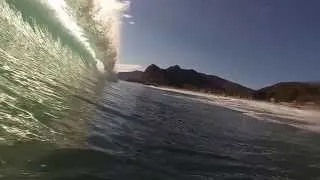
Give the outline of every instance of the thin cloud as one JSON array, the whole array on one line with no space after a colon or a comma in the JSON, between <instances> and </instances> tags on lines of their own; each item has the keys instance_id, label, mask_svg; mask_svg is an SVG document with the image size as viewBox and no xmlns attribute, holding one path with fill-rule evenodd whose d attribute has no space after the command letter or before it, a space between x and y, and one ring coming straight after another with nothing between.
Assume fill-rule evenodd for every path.
<instances>
[{"instance_id":1,"label":"thin cloud","mask_svg":"<svg viewBox=\"0 0 320 180\"><path fill-rule=\"evenodd\" d=\"M122 16L125 18L129 19L133 17L132 15L128 14L123 14Z\"/></svg>"},{"instance_id":2,"label":"thin cloud","mask_svg":"<svg viewBox=\"0 0 320 180\"><path fill-rule=\"evenodd\" d=\"M143 69L144 68L140 65L134 64L116 64L115 67L115 71L118 72L127 72L139 70L142 71Z\"/></svg>"},{"instance_id":3,"label":"thin cloud","mask_svg":"<svg viewBox=\"0 0 320 180\"><path fill-rule=\"evenodd\" d=\"M134 21L130 21L129 24L134 25L136 23Z\"/></svg>"}]
</instances>

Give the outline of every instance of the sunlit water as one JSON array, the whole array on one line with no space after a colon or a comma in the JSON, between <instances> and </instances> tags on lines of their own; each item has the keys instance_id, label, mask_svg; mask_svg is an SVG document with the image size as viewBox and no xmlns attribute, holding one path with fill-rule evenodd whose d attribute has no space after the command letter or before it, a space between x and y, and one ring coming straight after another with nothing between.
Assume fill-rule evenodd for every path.
<instances>
[{"instance_id":1,"label":"sunlit water","mask_svg":"<svg viewBox=\"0 0 320 180\"><path fill-rule=\"evenodd\" d=\"M0 179L181 179L320 179L320 135L284 124L277 124L247 116L240 112L217 106L199 97L164 91L136 84L124 82L112 83L105 80L108 75L97 71L95 67L98 60L103 62L106 72L111 72L117 50L108 36L98 34L99 28L104 27L102 22L97 28L92 28L98 17L91 22L87 12L89 6L83 6L87 1L66 1L74 9L82 9L81 13L73 11L75 17L71 22L78 21L78 24L61 22L57 13L47 2L58 8L65 1L26 0L0 1ZM113 4L116 9L121 9L116 0L106 0ZM108 51L96 51L104 48ZM71 24L73 28L65 27Z\"/></svg>"},{"instance_id":2,"label":"sunlit water","mask_svg":"<svg viewBox=\"0 0 320 180\"><path fill-rule=\"evenodd\" d=\"M95 92L99 94L99 98L91 100L85 96L74 97L75 104L71 106L72 110L64 117L65 124L58 120L49 126L58 132L64 132L61 141L66 141L67 143L33 140L20 142L13 145L2 145L0 149L1 166L0 173L2 177L10 179L169 179L242 179L316 179L320 177L319 169L320 165L320 136L311 132L288 126L257 120L244 115L239 112L193 100L187 97L183 99L181 94L172 93L154 89L136 84L121 82L117 83L106 83Z\"/></svg>"}]
</instances>

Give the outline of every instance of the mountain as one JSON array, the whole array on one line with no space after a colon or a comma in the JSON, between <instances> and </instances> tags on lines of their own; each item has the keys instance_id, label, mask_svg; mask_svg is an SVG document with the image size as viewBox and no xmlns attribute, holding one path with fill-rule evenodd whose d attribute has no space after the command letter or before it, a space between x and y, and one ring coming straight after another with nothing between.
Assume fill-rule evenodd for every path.
<instances>
[{"instance_id":1,"label":"mountain","mask_svg":"<svg viewBox=\"0 0 320 180\"><path fill-rule=\"evenodd\" d=\"M221 94L223 95L234 96L249 98L260 100L278 102L286 102L304 105L305 104L313 104L320 105L320 83L318 82L309 83L303 82L282 82L261 89L256 91L233 82L227 80L217 76L200 73L192 69L182 69L179 65L172 66L166 69L162 69L152 63L144 72L139 71L118 73L118 78L122 80L158 86L164 86L189 90Z\"/></svg>"},{"instance_id":2,"label":"mountain","mask_svg":"<svg viewBox=\"0 0 320 180\"><path fill-rule=\"evenodd\" d=\"M139 71L134 71L132 72L122 72L118 73L118 78L125 81L136 82L143 83L143 72Z\"/></svg>"},{"instance_id":3,"label":"mountain","mask_svg":"<svg viewBox=\"0 0 320 180\"><path fill-rule=\"evenodd\" d=\"M230 96L249 97L255 92L251 89L230 81L224 79L217 76L204 74L191 69L182 69L177 65L170 67L166 69L162 69L152 63L144 72L139 71L120 73L118 75L119 79L128 81L144 83L144 84L160 86L165 86L203 92L217 93Z\"/></svg>"},{"instance_id":4,"label":"mountain","mask_svg":"<svg viewBox=\"0 0 320 180\"><path fill-rule=\"evenodd\" d=\"M316 105L320 105L320 82L307 83L305 82L282 82L257 90L253 90L236 83L227 80L217 76L200 73L192 69L182 69L179 65L172 66L166 69L162 69L152 63L145 71L124 72L118 73L118 78L122 80L158 86L164 86L189 90L220 94L229 96L233 96L251 98L258 100L277 102L286 102L293 103L297 105L303 105L307 104Z\"/></svg>"},{"instance_id":5,"label":"mountain","mask_svg":"<svg viewBox=\"0 0 320 180\"><path fill-rule=\"evenodd\" d=\"M314 83L294 82L283 82L267 87L263 88L255 92L253 96L255 99L264 100L270 100L278 102L294 102L300 104L310 103L314 103L320 105L320 83Z\"/></svg>"}]
</instances>

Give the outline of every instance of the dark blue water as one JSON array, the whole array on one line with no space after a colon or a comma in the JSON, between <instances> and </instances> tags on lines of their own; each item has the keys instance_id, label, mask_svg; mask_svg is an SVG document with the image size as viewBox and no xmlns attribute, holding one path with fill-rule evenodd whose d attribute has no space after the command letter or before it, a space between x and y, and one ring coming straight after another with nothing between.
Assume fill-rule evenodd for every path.
<instances>
[{"instance_id":1,"label":"dark blue water","mask_svg":"<svg viewBox=\"0 0 320 180\"><path fill-rule=\"evenodd\" d=\"M320 179L320 135L285 125L276 124L251 118L238 112L193 100L189 98L183 98L183 95L154 89L133 83L121 82L118 83L108 83L98 91L99 98L93 100L80 97L75 97L80 101L91 111L90 115L83 116L77 115L76 110L80 112L81 108L75 108L74 117L79 117L78 122L86 122L81 126L83 134L80 138L73 138L80 142L76 145L56 145L60 142L25 141L10 146L6 145L0 146L0 179L133 179L198 179L202 180L213 179Z\"/></svg>"}]
</instances>

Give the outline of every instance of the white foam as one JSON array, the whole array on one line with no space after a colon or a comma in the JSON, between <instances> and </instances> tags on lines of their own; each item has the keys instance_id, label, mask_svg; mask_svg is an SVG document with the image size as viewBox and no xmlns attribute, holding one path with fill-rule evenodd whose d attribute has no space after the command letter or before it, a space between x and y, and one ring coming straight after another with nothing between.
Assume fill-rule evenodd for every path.
<instances>
[{"instance_id":1,"label":"white foam","mask_svg":"<svg viewBox=\"0 0 320 180\"><path fill-rule=\"evenodd\" d=\"M111 47L116 51L116 55L118 55L120 45L119 45L121 21L122 13L127 9L130 4L129 2L122 2L118 0L93 0L93 6L92 15L95 22L95 26L99 29L99 31L104 33L105 38L110 39ZM78 25L76 20L71 14L73 13L69 12L69 8L64 0L47 0L47 2L50 6L55 12L57 17L60 21L84 46L90 53L92 57L96 62L96 66L99 71L103 73L105 72L104 64L101 60L102 57L98 57L95 51L91 46L88 39L85 35L84 30ZM108 51L108 49L103 49L103 51Z\"/></svg>"},{"instance_id":2,"label":"white foam","mask_svg":"<svg viewBox=\"0 0 320 180\"><path fill-rule=\"evenodd\" d=\"M57 17L64 26L66 28L83 44L90 53L93 58L97 61L97 65L99 62L99 61L96 57L96 55L94 51L90 45L89 41L86 37L84 33L84 30L77 24L75 19L68 13L68 9L67 5L64 0L47 0L47 1L50 6L55 12Z\"/></svg>"}]
</instances>

